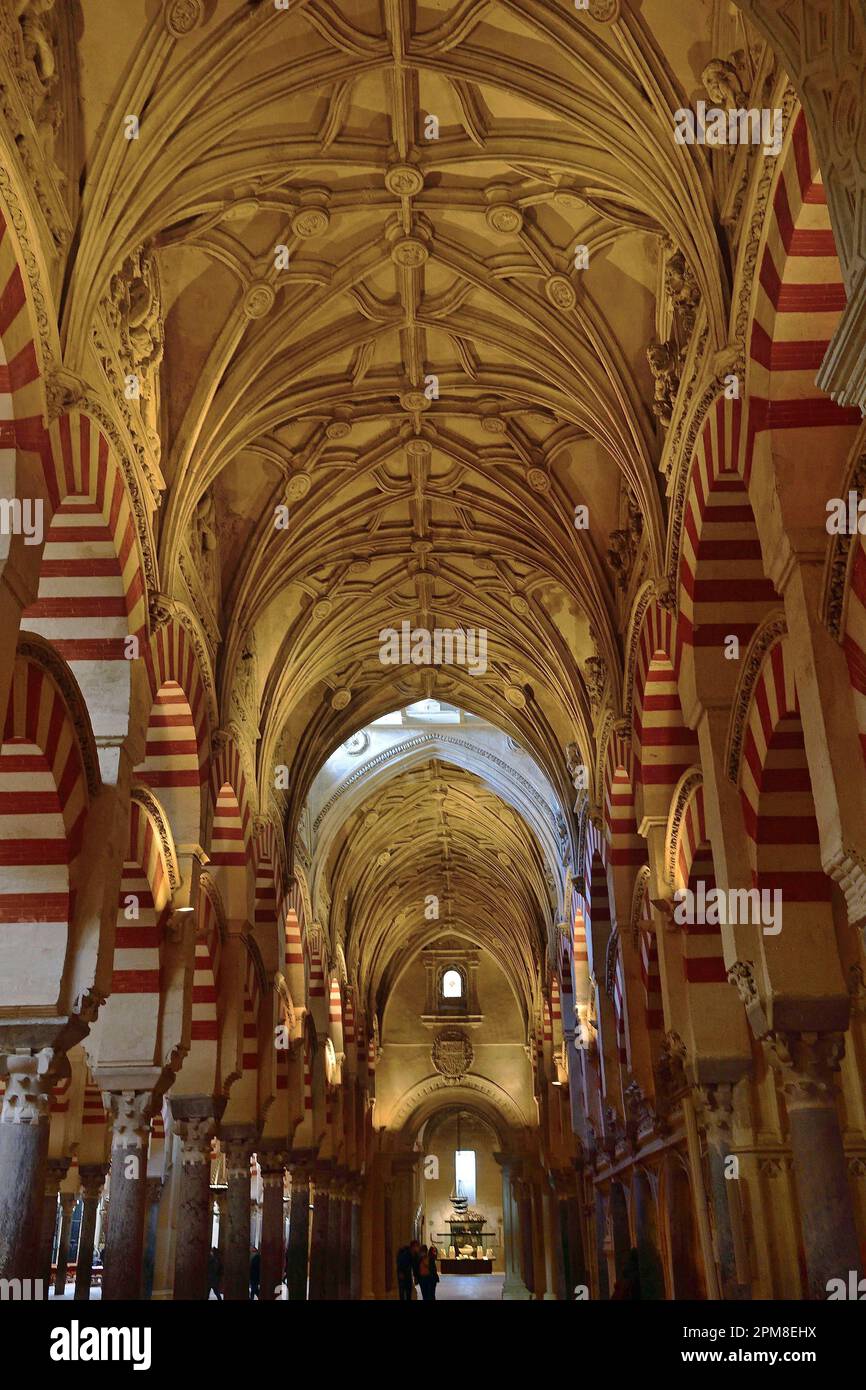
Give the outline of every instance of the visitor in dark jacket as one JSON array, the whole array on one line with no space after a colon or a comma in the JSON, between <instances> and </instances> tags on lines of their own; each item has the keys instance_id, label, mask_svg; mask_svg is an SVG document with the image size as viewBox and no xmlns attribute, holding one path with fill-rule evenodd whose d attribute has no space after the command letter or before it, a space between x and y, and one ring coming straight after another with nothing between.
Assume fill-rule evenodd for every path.
<instances>
[{"instance_id":1,"label":"visitor in dark jacket","mask_svg":"<svg viewBox=\"0 0 866 1390\"><path fill-rule=\"evenodd\" d=\"M437 1266L438 1250L436 1246L433 1245L429 1247L421 1246L419 1265L419 1282L423 1301L435 1301L435 1291L439 1278Z\"/></svg>"},{"instance_id":2,"label":"visitor in dark jacket","mask_svg":"<svg viewBox=\"0 0 866 1390\"><path fill-rule=\"evenodd\" d=\"M413 1241L408 1245L401 1247L397 1254L397 1277L399 1301L413 1301L413 1287L416 1280L418 1245L418 1241Z\"/></svg>"}]
</instances>

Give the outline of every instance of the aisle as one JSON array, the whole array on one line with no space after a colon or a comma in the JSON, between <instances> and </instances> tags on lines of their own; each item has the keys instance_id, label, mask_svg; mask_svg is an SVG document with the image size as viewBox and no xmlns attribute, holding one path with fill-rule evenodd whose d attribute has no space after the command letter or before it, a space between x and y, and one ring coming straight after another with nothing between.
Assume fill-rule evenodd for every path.
<instances>
[{"instance_id":1,"label":"aisle","mask_svg":"<svg viewBox=\"0 0 866 1390\"><path fill-rule=\"evenodd\" d=\"M454 1301L463 1300L486 1301L497 1301L501 1299L504 1277L500 1275L482 1275L471 1276L451 1275L442 1275L436 1290L437 1301Z\"/></svg>"}]
</instances>

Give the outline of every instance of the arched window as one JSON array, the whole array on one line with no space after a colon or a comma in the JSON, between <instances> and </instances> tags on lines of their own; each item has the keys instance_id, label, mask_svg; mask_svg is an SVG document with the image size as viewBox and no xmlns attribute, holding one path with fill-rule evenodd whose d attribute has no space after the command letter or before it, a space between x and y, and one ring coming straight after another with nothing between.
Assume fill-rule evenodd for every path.
<instances>
[{"instance_id":1,"label":"arched window","mask_svg":"<svg viewBox=\"0 0 866 1390\"><path fill-rule=\"evenodd\" d=\"M443 999L461 999L463 995L463 977L459 970L452 968L446 970L443 974L441 984L441 991Z\"/></svg>"}]
</instances>

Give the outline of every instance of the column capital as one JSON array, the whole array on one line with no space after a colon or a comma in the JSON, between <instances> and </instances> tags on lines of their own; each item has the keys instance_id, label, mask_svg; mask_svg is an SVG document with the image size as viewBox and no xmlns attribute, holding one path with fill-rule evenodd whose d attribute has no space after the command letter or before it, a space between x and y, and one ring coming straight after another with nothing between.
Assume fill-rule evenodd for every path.
<instances>
[{"instance_id":1,"label":"column capital","mask_svg":"<svg viewBox=\"0 0 866 1390\"><path fill-rule=\"evenodd\" d=\"M769 1062L781 1073L783 1093L789 1113L798 1109L835 1108L834 1073L839 1071L845 1048L844 1034L840 1032L816 1033L779 1032L764 1040Z\"/></svg>"},{"instance_id":2,"label":"column capital","mask_svg":"<svg viewBox=\"0 0 866 1390\"><path fill-rule=\"evenodd\" d=\"M226 1159L226 1172L236 1176L246 1174L249 1178L251 1154L256 1150L257 1135L253 1126L232 1125L221 1127L219 1137L221 1147Z\"/></svg>"},{"instance_id":3,"label":"column capital","mask_svg":"<svg viewBox=\"0 0 866 1390\"><path fill-rule=\"evenodd\" d=\"M110 1115L112 1146L143 1149L147 1145L150 1125L154 1105L153 1094L150 1090L143 1091L126 1090L122 1091L102 1091L103 1105Z\"/></svg>"},{"instance_id":4,"label":"column capital","mask_svg":"<svg viewBox=\"0 0 866 1390\"><path fill-rule=\"evenodd\" d=\"M47 1121L49 1115L51 1091L67 1060L64 1054L56 1053L52 1048L44 1048L39 1051L20 1054L7 1054L3 1057L0 1072L5 1078L6 1083L0 1119L3 1124L36 1124Z\"/></svg>"},{"instance_id":5,"label":"column capital","mask_svg":"<svg viewBox=\"0 0 866 1390\"><path fill-rule=\"evenodd\" d=\"M694 1091L700 1110L708 1141L717 1146L722 1145L728 1148L732 1142L733 1122L733 1085L729 1083L714 1083L695 1087Z\"/></svg>"},{"instance_id":6,"label":"column capital","mask_svg":"<svg viewBox=\"0 0 866 1390\"><path fill-rule=\"evenodd\" d=\"M71 1156L60 1156L58 1157L49 1157L46 1164L46 1173L45 1196L56 1196L60 1185L67 1175L71 1162Z\"/></svg>"},{"instance_id":7,"label":"column capital","mask_svg":"<svg viewBox=\"0 0 866 1390\"><path fill-rule=\"evenodd\" d=\"M85 1199L98 1197L103 1186L108 1170L108 1165L102 1164L86 1164L79 1166L79 1177L82 1193Z\"/></svg>"}]
</instances>

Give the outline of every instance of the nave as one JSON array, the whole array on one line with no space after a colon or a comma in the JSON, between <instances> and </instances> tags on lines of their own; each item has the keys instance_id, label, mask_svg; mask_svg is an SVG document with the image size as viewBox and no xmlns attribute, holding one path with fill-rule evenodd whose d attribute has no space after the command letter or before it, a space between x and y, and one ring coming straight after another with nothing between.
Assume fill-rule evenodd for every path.
<instances>
[{"instance_id":1,"label":"nave","mask_svg":"<svg viewBox=\"0 0 866 1390\"><path fill-rule=\"evenodd\" d=\"M587 0L124 0L122 23L107 0L2 0L0 31L0 1296L67 1301L399 1301L410 1241L439 1301L730 1302L861 1299L866 1256L866 432L866 18L861 0ZM725 139L695 121L708 106L719 111Z\"/></svg>"}]
</instances>

